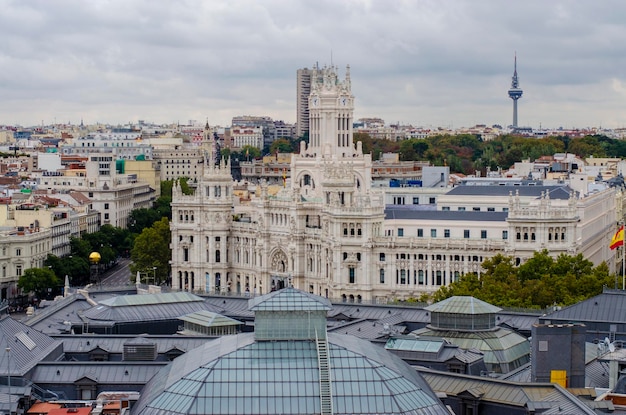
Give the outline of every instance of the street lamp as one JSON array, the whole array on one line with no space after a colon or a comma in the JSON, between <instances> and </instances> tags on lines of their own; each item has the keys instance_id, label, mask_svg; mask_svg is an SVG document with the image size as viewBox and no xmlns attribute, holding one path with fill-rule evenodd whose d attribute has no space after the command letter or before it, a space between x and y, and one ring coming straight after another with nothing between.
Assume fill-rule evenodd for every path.
<instances>
[{"instance_id":1,"label":"street lamp","mask_svg":"<svg viewBox=\"0 0 626 415\"><path fill-rule=\"evenodd\" d=\"M50 300L51 298L52 293L52 289L53 288L49 287L47 289L47 297L46 299ZM54 272L53 267L50 265L47 266L47 267L50 271Z\"/></svg>"},{"instance_id":2,"label":"street lamp","mask_svg":"<svg viewBox=\"0 0 626 415\"><path fill-rule=\"evenodd\" d=\"M10 359L10 355L11 349L10 347L6 347L7 359L7 368L8 388L9 408L9 413L11 413L11 388Z\"/></svg>"},{"instance_id":3,"label":"street lamp","mask_svg":"<svg viewBox=\"0 0 626 415\"><path fill-rule=\"evenodd\" d=\"M91 264L91 277L90 275L91 282L97 283L100 282L99 267L99 263L101 259L101 257L100 253L93 251L89 256L89 261Z\"/></svg>"}]
</instances>

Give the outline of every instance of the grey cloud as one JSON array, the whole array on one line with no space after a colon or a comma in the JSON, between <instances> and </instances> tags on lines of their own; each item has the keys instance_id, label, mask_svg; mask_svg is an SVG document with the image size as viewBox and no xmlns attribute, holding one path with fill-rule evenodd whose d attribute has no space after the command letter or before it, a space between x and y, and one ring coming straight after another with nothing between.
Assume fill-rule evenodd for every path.
<instances>
[{"instance_id":1,"label":"grey cloud","mask_svg":"<svg viewBox=\"0 0 626 415\"><path fill-rule=\"evenodd\" d=\"M519 73L524 96L520 102L520 122L556 126L576 120L586 125L602 122L622 126L626 96L620 84L626 84L625 26L620 18L626 14L626 3L619 1L588 2L583 0L506 2L498 0L342 1L162 1L132 0L91 1L65 0L27 2L0 0L0 68L0 123L39 123L41 119L93 117L90 121L127 122L129 116L160 122L208 118L212 124L227 124L233 115L258 114L293 122L295 118L295 70L301 67L334 63L344 70L346 64L351 64L357 115L381 116L387 120L427 125L445 124L468 125L475 122L509 124L511 104L506 94L513 68L513 55L517 51Z\"/></svg>"}]
</instances>

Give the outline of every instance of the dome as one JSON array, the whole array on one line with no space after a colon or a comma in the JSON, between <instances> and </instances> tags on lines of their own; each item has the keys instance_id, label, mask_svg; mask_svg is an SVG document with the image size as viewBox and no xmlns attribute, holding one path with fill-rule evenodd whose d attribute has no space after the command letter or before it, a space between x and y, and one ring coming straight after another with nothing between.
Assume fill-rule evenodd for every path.
<instances>
[{"instance_id":1,"label":"dome","mask_svg":"<svg viewBox=\"0 0 626 415\"><path fill-rule=\"evenodd\" d=\"M142 396L133 409L133 415L233 414L399 414L450 414L418 373L402 360L383 348L356 337L326 332L326 313L332 307L327 299L291 288L286 288L249 300L249 309L255 312L255 332L220 337L177 358L153 377L143 389Z\"/></svg>"},{"instance_id":2,"label":"dome","mask_svg":"<svg viewBox=\"0 0 626 415\"><path fill-rule=\"evenodd\" d=\"M320 374L316 341L255 341L254 333L245 333L216 339L175 359L171 364L161 370L144 388L140 399L133 409L133 415L222 414L321 414ZM331 371L332 414L450 414L417 372L400 359L382 348L352 336L328 333L329 364Z\"/></svg>"}]
</instances>

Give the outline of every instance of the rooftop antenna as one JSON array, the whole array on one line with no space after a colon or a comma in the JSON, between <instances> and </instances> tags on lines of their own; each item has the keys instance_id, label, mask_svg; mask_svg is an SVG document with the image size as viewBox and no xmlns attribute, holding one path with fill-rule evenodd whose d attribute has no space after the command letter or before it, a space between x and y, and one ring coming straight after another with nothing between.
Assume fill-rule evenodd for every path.
<instances>
[{"instance_id":1,"label":"rooftop antenna","mask_svg":"<svg viewBox=\"0 0 626 415\"><path fill-rule=\"evenodd\" d=\"M330 54L331 68L333 65L333 53L331 48Z\"/></svg>"}]
</instances>

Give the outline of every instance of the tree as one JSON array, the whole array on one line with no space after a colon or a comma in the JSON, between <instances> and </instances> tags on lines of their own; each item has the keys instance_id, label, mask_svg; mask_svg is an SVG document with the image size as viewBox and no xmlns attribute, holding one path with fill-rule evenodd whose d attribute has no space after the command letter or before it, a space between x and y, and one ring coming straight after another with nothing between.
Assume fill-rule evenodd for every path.
<instances>
[{"instance_id":1,"label":"tree","mask_svg":"<svg viewBox=\"0 0 626 415\"><path fill-rule=\"evenodd\" d=\"M61 283L51 268L31 268L25 270L23 274L18 281L18 287L22 289L25 292L31 292L40 298L45 297L48 291L55 288Z\"/></svg>"},{"instance_id":2,"label":"tree","mask_svg":"<svg viewBox=\"0 0 626 415\"><path fill-rule=\"evenodd\" d=\"M229 148L223 148L221 149L220 150L220 158L223 158L227 160L230 159L231 155L231 149Z\"/></svg>"},{"instance_id":3,"label":"tree","mask_svg":"<svg viewBox=\"0 0 626 415\"><path fill-rule=\"evenodd\" d=\"M171 235L168 218L163 218L157 221L150 227L143 230L141 234L136 237L134 246L131 252L131 259L134 261L130 268L132 273L131 278L134 282L134 277L137 272L155 272L155 284L159 284L167 279L169 275L169 263L171 259L171 251L169 246L171 241Z\"/></svg>"},{"instance_id":4,"label":"tree","mask_svg":"<svg viewBox=\"0 0 626 415\"><path fill-rule=\"evenodd\" d=\"M409 139L407 140L403 140L400 144L400 148L399 150L402 155L402 160L423 160L425 152L429 149L430 145L426 140L422 139Z\"/></svg>"},{"instance_id":5,"label":"tree","mask_svg":"<svg viewBox=\"0 0 626 415\"><path fill-rule=\"evenodd\" d=\"M536 253L520 267L513 266L513 258L499 254L483 262L482 267L486 271L479 276L472 273L464 275L457 281L443 287L431 296L436 302L457 295L470 295L494 305L504 307L544 308L554 305L571 305L601 293L604 286L611 286L613 279L605 262L594 268L592 263L581 255L572 256L563 254L554 259L545 250Z\"/></svg>"},{"instance_id":6,"label":"tree","mask_svg":"<svg viewBox=\"0 0 626 415\"><path fill-rule=\"evenodd\" d=\"M469 296L478 297L482 287L482 283L477 274L473 273L469 273L461 277L458 281L447 286L441 287L438 291L433 294L433 301L437 302L453 296Z\"/></svg>"},{"instance_id":7,"label":"tree","mask_svg":"<svg viewBox=\"0 0 626 415\"><path fill-rule=\"evenodd\" d=\"M283 153L290 153L294 151L292 144L288 139L281 138L276 140L272 142L269 149L271 154L275 154L276 152Z\"/></svg>"},{"instance_id":8,"label":"tree","mask_svg":"<svg viewBox=\"0 0 626 415\"><path fill-rule=\"evenodd\" d=\"M373 141L370 135L366 133L360 132L354 132L353 135L353 140L355 143L360 141L361 143L362 141L362 150L364 154L366 154L372 152L373 145ZM374 159L378 159L378 154L374 154Z\"/></svg>"},{"instance_id":9,"label":"tree","mask_svg":"<svg viewBox=\"0 0 626 415\"><path fill-rule=\"evenodd\" d=\"M160 217L167 217L171 220L171 208L173 180L166 180L160 182L161 192L161 196L155 201L154 210L159 213Z\"/></svg>"},{"instance_id":10,"label":"tree","mask_svg":"<svg viewBox=\"0 0 626 415\"><path fill-rule=\"evenodd\" d=\"M194 191L189 185L189 178L187 177L181 177L178 179L178 183L180 186L181 190L184 195L191 195L195 192Z\"/></svg>"},{"instance_id":11,"label":"tree","mask_svg":"<svg viewBox=\"0 0 626 415\"><path fill-rule=\"evenodd\" d=\"M61 258L51 254L49 254L43 264L51 269L60 280L64 280L65 275L69 276L71 285L82 285L88 283L89 279L89 265L87 256L82 257L77 255L69 255Z\"/></svg>"},{"instance_id":12,"label":"tree","mask_svg":"<svg viewBox=\"0 0 626 415\"><path fill-rule=\"evenodd\" d=\"M259 148L253 146L247 145L246 145L241 148L241 152L240 153L244 160L247 161L247 160L257 158L261 156L261 152Z\"/></svg>"},{"instance_id":13,"label":"tree","mask_svg":"<svg viewBox=\"0 0 626 415\"><path fill-rule=\"evenodd\" d=\"M84 258L86 261L88 258L90 253L93 252L91 245L87 240L79 238L74 237L70 237L70 252L73 257L77 257Z\"/></svg>"},{"instance_id":14,"label":"tree","mask_svg":"<svg viewBox=\"0 0 626 415\"><path fill-rule=\"evenodd\" d=\"M519 266L518 273L519 278L523 282L533 279L541 279L542 277L550 274L554 264L554 259L550 256L548 251L545 249L539 252L534 252L533 256L524 263Z\"/></svg>"},{"instance_id":15,"label":"tree","mask_svg":"<svg viewBox=\"0 0 626 415\"><path fill-rule=\"evenodd\" d=\"M602 145L596 136L587 136L580 138L574 138L570 140L567 151L575 154L580 157L587 157L591 156L600 157L607 157L606 153Z\"/></svg>"},{"instance_id":16,"label":"tree","mask_svg":"<svg viewBox=\"0 0 626 415\"><path fill-rule=\"evenodd\" d=\"M143 230L145 228L152 226L154 222L161 219L163 217L158 210L143 208L132 210L129 216L129 222L128 229L133 233L140 234Z\"/></svg>"},{"instance_id":17,"label":"tree","mask_svg":"<svg viewBox=\"0 0 626 415\"><path fill-rule=\"evenodd\" d=\"M130 232L129 230L113 226L109 224L102 225L99 231L83 235L83 240L89 243L92 252L98 252L101 256L101 264L106 268L113 264L118 257L130 250L132 239L129 238Z\"/></svg>"}]
</instances>

